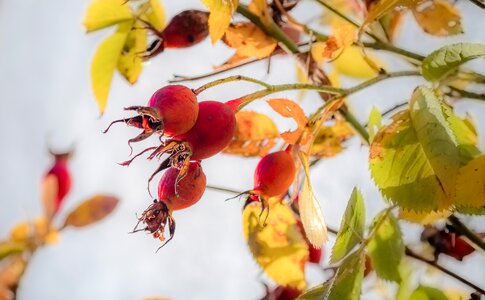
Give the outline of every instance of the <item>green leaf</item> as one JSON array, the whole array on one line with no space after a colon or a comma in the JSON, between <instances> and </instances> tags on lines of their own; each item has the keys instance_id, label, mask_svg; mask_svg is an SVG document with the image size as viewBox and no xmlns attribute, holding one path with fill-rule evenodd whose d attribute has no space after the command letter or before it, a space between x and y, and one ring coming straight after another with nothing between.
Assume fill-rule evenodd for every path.
<instances>
[{"instance_id":1,"label":"green leaf","mask_svg":"<svg viewBox=\"0 0 485 300\"><path fill-rule=\"evenodd\" d=\"M127 81L132 84L136 83L141 72L143 67L143 62L140 57L140 53L145 52L147 45L147 30L143 29L138 29L136 30L131 30L128 35L125 42L124 46L118 61L117 67L118 71L122 74ZM135 23L135 27L141 27L142 24Z\"/></svg>"},{"instance_id":2,"label":"green leaf","mask_svg":"<svg viewBox=\"0 0 485 300\"><path fill-rule=\"evenodd\" d=\"M133 19L132 13L130 9L125 0L93 0L89 5L83 21L83 25L84 25L88 32L90 32L114 25L125 21Z\"/></svg>"},{"instance_id":3,"label":"green leaf","mask_svg":"<svg viewBox=\"0 0 485 300\"><path fill-rule=\"evenodd\" d=\"M91 63L91 81L93 90L100 112L103 113L105 109L113 75L116 68L126 40L131 29L133 23L131 20L120 24L117 31L112 35L103 41L98 47Z\"/></svg>"},{"instance_id":4,"label":"green leaf","mask_svg":"<svg viewBox=\"0 0 485 300\"><path fill-rule=\"evenodd\" d=\"M236 10L240 0L201 0L208 8L210 12L208 24L209 24L209 33L213 44L217 42L224 34L225 30L229 27L230 22L233 15Z\"/></svg>"},{"instance_id":5,"label":"green leaf","mask_svg":"<svg viewBox=\"0 0 485 300\"><path fill-rule=\"evenodd\" d=\"M399 267L401 260L404 255L404 245L401 232L397 220L388 211L384 211L375 218L373 225L371 228L371 238L367 246L368 253L371 258L372 264L376 273L380 278L397 282L401 282L401 277L399 271Z\"/></svg>"},{"instance_id":6,"label":"green leaf","mask_svg":"<svg viewBox=\"0 0 485 300\"><path fill-rule=\"evenodd\" d=\"M23 243L14 242L10 241L6 241L4 242L0 242L0 261L5 258L13 254L14 254L22 252L26 249L26 245Z\"/></svg>"},{"instance_id":7,"label":"green leaf","mask_svg":"<svg viewBox=\"0 0 485 300\"><path fill-rule=\"evenodd\" d=\"M351 195L339 229L335 244L332 250L332 254L330 260L331 264L337 262L343 258L359 243L363 240L365 220L365 207L362 195L358 189L354 188Z\"/></svg>"},{"instance_id":8,"label":"green leaf","mask_svg":"<svg viewBox=\"0 0 485 300\"><path fill-rule=\"evenodd\" d=\"M485 55L485 45L481 44L465 43L454 44L445 46L433 52L424 59L422 65L422 73L424 78L430 81L436 81L441 79L453 71L462 64L468 61Z\"/></svg>"},{"instance_id":9,"label":"green leaf","mask_svg":"<svg viewBox=\"0 0 485 300\"><path fill-rule=\"evenodd\" d=\"M426 286L420 285L421 286L417 287L411 295L409 299L410 300L447 300L449 299L441 290L434 288Z\"/></svg>"},{"instance_id":10,"label":"green leaf","mask_svg":"<svg viewBox=\"0 0 485 300\"><path fill-rule=\"evenodd\" d=\"M367 128L368 126L369 137L370 141L372 141L377 133L377 132L382 126L382 115L380 111L374 106L373 106L370 113L368 120L368 123Z\"/></svg>"},{"instance_id":11,"label":"green leaf","mask_svg":"<svg viewBox=\"0 0 485 300\"><path fill-rule=\"evenodd\" d=\"M371 174L384 196L405 209L417 211L433 211L447 209L451 204L451 199L455 189L456 177L463 158L458 148L458 142L449 122L452 111L446 108L433 91L425 87L419 87L415 91L410 102L409 111L400 112L395 115L391 124L382 128L372 142L370 150L370 164Z\"/></svg>"},{"instance_id":12,"label":"green leaf","mask_svg":"<svg viewBox=\"0 0 485 300\"><path fill-rule=\"evenodd\" d=\"M337 270L334 276L328 281L323 284L311 289L300 296L296 299L303 300L318 300L322 299L331 300L355 300L360 299L361 289L364 272L364 266L365 256L363 251L360 250L353 253L345 259Z\"/></svg>"}]
</instances>

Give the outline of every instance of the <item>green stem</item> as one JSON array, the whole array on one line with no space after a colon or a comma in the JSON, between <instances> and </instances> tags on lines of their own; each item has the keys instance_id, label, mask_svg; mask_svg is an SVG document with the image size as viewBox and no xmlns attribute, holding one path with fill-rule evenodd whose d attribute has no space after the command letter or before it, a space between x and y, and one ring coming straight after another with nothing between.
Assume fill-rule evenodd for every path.
<instances>
[{"instance_id":1,"label":"green stem","mask_svg":"<svg viewBox=\"0 0 485 300\"><path fill-rule=\"evenodd\" d=\"M375 40L375 42L365 42L362 44L366 47L378 50L384 50L398 54L412 59L421 62L424 58L424 56L402 49L383 41L378 37L371 33L364 32L369 36ZM324 1L320 0L314 0L350 24L357 28L362 27L360 25L335 8Z\"/></svg>"},{"instance_id":2,"label":"green stem","mask_svg":"<svg viewBox=\"0 0 485 300\"><path fill-rule=\"evenodd\" d=\"M262 81L250 77L239 75L235 75L237 76L231 76L229 77L216 80L203 85L193 91L195 95L197 95L209 88L222 84L235 81L245 81L257 84L266 88L267 89L271 89L272 87L273 86Z\"/></svg>"},{"instance_id":3,"label":"green stem","mask_svg":"<svg viewBox=\"0 0 485 300\"><path fill-rule=\"evenodd\" d=\"M451 86L449 86L451 90L459 94L460 94L460 96L467 98L481 100L485 100L485 94L481 94L467 91L457 88L454 87L450 85Z\"/></svg>"},{"instance_id":4,"label":"green stem","mask_svg":"<svg viewBox=\"0 0 485 300\"><path fill-rule=\"evenodd\" d=\"M451 215L448 219L448 220L453 226L459 234L463 235L468 238L471 242L484 251L485 251L485 242L482 238L478 236L473 232L455 216Z\"/></svg>"},{"instance_id":5,"label":"green stem","mask_svg":"<svg viewBox=\"0 0 485 300\"><path fill-rule=\"evenodd\" d=\"M400 48L388 43L376 41L377 42L364 42L363 44L365 47L377 50L383 50L394 53L398 54L405 57L410 58L420 63L424 60L425 56Z\"/></svg>"},{"instance_id":6,"label":"green stem","mask_svg":"<svg viewBox=\"0 0 485 300\"><path fill-rule=\"evenodd\" d=\"M368 132L362 124L357 120L353 114L352 114L347 110L341 110L341 113L347 122L351 124L352 126L367 144L371 143L370 142L370 136Z\"/></svg>"}]
</instances>

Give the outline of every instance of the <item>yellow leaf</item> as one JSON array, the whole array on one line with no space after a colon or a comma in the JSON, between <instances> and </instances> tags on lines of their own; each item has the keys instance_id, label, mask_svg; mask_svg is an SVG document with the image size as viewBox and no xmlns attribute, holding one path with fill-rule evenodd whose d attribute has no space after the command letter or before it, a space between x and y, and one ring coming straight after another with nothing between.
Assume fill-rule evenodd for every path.
<instances>
[{"instance_id":1,"label":"yellow leaf","mask_svg":"<svg viewBox=\"0 0 485 300\"><path fill-rule=\"evenodd\" d=\"M41 242L45 242L49 244L55 243L58 239L58 233L56 229L51 226L49 221L46 217L42 216L36 218L32 221L21 222L13 227L10 233L10 239L15 242L24 243L29 242L27 241L32 240L37 243Z\"/></svg>"},{"instance_id":2,"label":"yellow leaf","mask_svg":"<svg viewBox=\"0 0 485 300\"><path fill-rule=\"evenodd\" d=\"M276 41L272 38L268 36L260 29L252 23L246 22L241 22L227 28L225 32L224 42L229 46L237 50L236 51L237 55L244 57L250 57L263 58L268 56L273 52L277 45Z\"/></svg>"},{"instance_id":3,"label":"yellow leaf","mask_svg":"<svg viewBox=\"0 0 485 300\"><path fill-rule=\"evenodd\" d=\"M271 14L269 11L268 5L266 0L252 0L248 7L251 12L258 16L263 23L263 24L268 25L272 22Z\"/></svg>"},{"instance_id":4,"label":"yellow leaf","mask_svg":"<svg viewBox=\"0 0 485 300\"><path fill-rule=\"evenodd\" d=\"M299 155L305 174L303 185L298 197L299 208L301 220L306 236L312 245L316 248L320 248L328 240L328 234L326 224L319 203L314 194L311 185L309 175L309 163L308 156L300 151Z\"/></svg>"},{"instance_id":5,"label":"yellow leaf","mask_svg":"<svg viewBox=\"0 0 485 300\"><path fill-rule=\"evenodd\" d=\"M485 155L482 155L472 160L466 165L459 170L456 188L456 195L453 202L456 206L460 206L478 208L485 206Z\"/></svg>"},{"instance_id":6,"label":"yellow leaf","mask_svg":"<svg viewBox=\"0 0 485 300\"><path fill-rule=\"evenodd\" d=\"M137 29L130 31L127 37L117 64L118 71L122 74L129 83L134 84L137 80L141 72L143 67L143 63L140 57L140 53L146 50L147 44L147 30L143 29ZM139 22L135 23L135 27L141 27L142 25Z\"/></svg>"},{"instance_id":7,"label":"yellow leaf","mask_svg":"<svg viewBox=\"0 0 485 300\"><path fill-rule=\"evenodd\" d=\"M129 20L133 19L132 13L125 0L93 0L89 5L83 21L83 24L89 33L90 32L97 30L123 22Z\"/></svg>"},{"instance_id":8,"label":"yellow leaf","mask_svg":"<svg viewBox=\"0 0 485 300\"><path fill-rule=\"evenodd\" d=\"M11 229L10 234L10 240L11 240L15 242L26 242L28 239L30 235L30 225L26 222L22 222L17 224Z\"/></svg>"},{"instance_id":9,"label":"yellow leaf","mask_svg":"<svg viewBox=\"0 0 485 300\"><path fill-rule=\"evenodd\" d=\"M293 101L286 99L281 98L277 99L273 99L267 100L268 104L279 114L284 117L290 118L294 119L298 126L296 130L282 133L281 136L287 143L291 144L295 144L301 136L305 128L308 121L303 111L299 105Z\"/></svg>"},{"instance_id":10,"label":"yellow leaf","mask_svg":"<svg viewBox=\"0 0 485 300\"><path fill-rule=\"evenodd\" d=\"M117 198L109 196L102 195L98 195L89 199L84 202L70 213L67 217L64 223L63 227L69 226L78 227L83 227L97 222L103 219L113 211L117 205L119 201Z\"/></svg>"},{"instance_id":11,"label":"yellow leaf","mask_svg":"<svg viewBox=\"0 0 485 300\"><path fill-rule=\"evenodd\" d=\"M121 24L116 32L101 43L96 51L91 64L91 81L94 94L101 113L105 110L110 87L114 71L117 66L124 45L133 23L132 21L128 21Z\"/></svg>"},{"instance_id":12,"label":"yellow leaf","mask_svg":"<svg viewBox=\"0 0 485 300\"><path fill-rule=\"evenodd\" d=\"M344 49L352 45L355 40L356 40L357 32L356 28L346 22L338 21L334 21L332 24L332 33L329 37L327 41L323 42L318 42L312 45L311 50L312 56L317 63L321 63L325 61L333 59L339 56Z\"/></svg>"},{"instance_id":13,"label":"yellow leaf","mask_svg":"<svg viewBox=\"0 0 485 300\"><path fill-rule=\"evenodd\" d=\"M301 290L306 287L304 268L305 263L308 261L308 247L298 227L296 219L291 209L284 204L279 202L270 206L266 222L266 226L262 224L264 217L259 218L261 210L261 204L258 202L252 202L245 207L243 213L243 224L244 236L254 257L257 262L268 276L279 285L294 287Z\"/></svg>"},{"instance_id":14,"label":"yellow leaf","mask_svg":"<svg viewBox=\"0 0 485 300\"><path fill-rule=\"evenodd\" d=\"M208 8L210 12L209 21L209 33L213 44L217 42L224 34L225 31L229 26L232 17L239 3L239 0L201 0Z\"/></svg>"},{"instance_id":15,"label":"yellow leaf","mask_svg":"<svg viewBox=\"0 0 485 300\"><path fill-rule=\"evenodd\" d=\"M278 130L272 119L267 116L266 115L251 111L241 111L236 114L237 129L234 137L232 141L224 151L225 153L242 155L247 156L264 156L275 146L275 140L279 135Z\"/></svg>"},{"instance_id":16,"label":"yellow leaf","mask_svg":"<svg viewBox=\"0 0 485 300\"><path fill-rule=\"evenodd\" d=\"M143 15L144 15L149 23L156 29L160 31L164 30L166 20L165 17L165 11L159 0L150 0L145 4L148 6L146 12L145 10Z\"/></svg>"},{"instance_id":17,"label":"yellow leaf","mask_svg":"<svg viewBox=\"0 0 485 300\"><path fill-rule=\"evenodd\" d=\"M372 6L368 13L366 18L361 28L361 32L365 26L371 22L377 20L389 12L396 8L407 7L413 7L418 4L422 0L379 0L376 4Z\"/></svg>"},{"instance_id":18,"label":"yellow leaf","mask_svg":"<svg viewBox=\"0 0 485 300\"><path fill-rule=\"evenodd\" d=\"M347 76L356 78L367 79L371 78L377 75L377 72L372 68L369 65L364 58L359 47L355 46L352 46L345 49L333 62L335 69L340 73ZM381 67L384 65L381 61L374 57L370 55L368 57L376 64Z\"/></svg>"},{"instance_id":19,"label":"yellow leaf","mask_svg":"<svg viewBox=\"0 0 485 300\"><path fill-rule=\"evenodd\" d=\"M427 212L419 212L403 209L401 208L399 212L399 218L407 221L424 225L430 224L442 219L446 218L452 214L452 210L446 210Z\"/></svg>"},{"instance_id":20,"label":"yellow leaf","mask_svg":"<svg viewBox=\"0 0 485 300\"><path fill-rule=\"evenodd\" d=\"M445 0L429 0L419 4L413 10L413 14L420 27L426 32L435 36L449 36L463 33L463 29L461 23L461 19L460 12L452 5Z\"/></svg>"},{"instance_id":21,"label":"yellow leaf","mask_svg":"<svg viewBox=\"0 0 485 300\"><path fill-rule=\"evenodd\" d=\"M310 153L312 156L323 157L331 157L336 155L343 150L342 143L354 135L354 133L345 120L340 119L342 118L337 118L332 125L322 126L316 135Z\"/></svg>"}]
</instances>

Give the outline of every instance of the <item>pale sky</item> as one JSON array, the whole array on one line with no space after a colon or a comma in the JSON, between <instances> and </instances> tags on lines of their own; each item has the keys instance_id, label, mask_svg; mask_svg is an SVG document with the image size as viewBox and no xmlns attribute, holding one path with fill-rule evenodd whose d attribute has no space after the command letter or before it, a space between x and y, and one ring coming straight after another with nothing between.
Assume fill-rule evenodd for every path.
<instances>
[{"instance_id":1,"label":"pale sky","mask_svg":"<svg viewBox=\"0 0 485 300\"><path fill-rule=\"evenodd\" d=\"M167 51L147 64L137 84L131 87L117 74L113 81L106 114L100 119L90 86L89 65L96 47L113 29L109 29L86 35L81 24L82 17L89 1L36 0L0 0L0 139L2 143L0 159L0 189L2 193L0 216L0 238L4 238L16 222L38 216L41 212L39 198L40 180L50 163L46 145L62 150L75 143L76 151L70 164L74 187L66 200L59 219L83 200L96 193L114 194L122 199L120 205L110 218L84 229L68 229L62 233L59 243L45 248L35 254L19 289L18 299L82 300L93 299L141 299L145 297L165 296L174 299L258 299L264 295L261 280L266 280L253 260L242 236L241 215L242 202L224 200L232 195L207 190L199 203L187 210L175 213L177 231L174 239L156 255L159 242L143 234L127 235L136 222L135 214L143 211L150 201L146 191L146 179L157 164L140 159L127 169L116 164L127 159L129 152L126 142L136 131L119 125L104 136L101 132L110 121L126 115L121 108L131 105L143 105L154 91L165 84L172 74L195 75L205 73L231 55L231 51L219 43L212 50L209 39L191 49ZM312 182L329 226L337 227L353 186L359 187L364 195L370 220L384 204L369 177L367 166L367 148L355 137L348 144L349 149L335 158L323 161L312 172ZM463 0L457 5L469 13L463 23L467 35L446 39L431 38L418 33L414 21L409 18L397 44L425 54L441 45L458 41L485 42L485 31L476 28L485 12ZM219 155L203 162L208 184L243 190L251 188L253 170L258 160ZM363 123L374 103L384 110L407 99L416 85L423 82L416 78L404 78L386 82L351 98L351 108ZM295 66L290 57L272 59L270 76L266 75L266 63L226 73L219 78L236 74L247 75L273 83L295 82ZM242 82L204 92L199 100L227 100L255 91L258 87ZM472 267L485 265L484 257L476 254L469 258L459 272L479 284L485 277L485 268ZM165 1L167 16L172 16L186 8L203 8L199 1ZM313 19L317 10L307 1L294 12L303 21ZM302 106L309 112L320 104L316 94L308 92ZM475 117L485 112L485 104L470 102L460 107L461 112L471 108ZM325 279L317 268L310 267L308 273L310 286ZM249 107L276 116L263 101ZM287 130L293 122L277 118L280 130ZM416 240L416 228L411 227L406 230L406 238ZM395 63L389 66L394 70L406 70L406 63ZM476 119L481 134L485 131L485 119ZM277 95L296 100L297 91ZM444 263L457 268L462 265L445 258ZM200 86L205 80L187 84L192 88ZM451 280L444 280L445 285L461 287ZM430 282L444 286L439 278ZM326 259L332 242L326 246ZM357 82L349 80L343 84L352 85Z\"/></svg>"}]
</instances>

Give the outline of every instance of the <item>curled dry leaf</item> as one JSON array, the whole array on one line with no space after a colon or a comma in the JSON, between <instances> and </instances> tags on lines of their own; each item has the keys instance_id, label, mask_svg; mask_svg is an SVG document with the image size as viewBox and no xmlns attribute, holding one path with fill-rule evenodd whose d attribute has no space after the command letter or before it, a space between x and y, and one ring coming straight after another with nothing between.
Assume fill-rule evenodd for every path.
<instances>
[{"instance_id":1,"label":"curled dry leaf","mask_svg":"<svg viewBox=\"0 0 485 300\"><path fill-rule=\"evenodd\" d=\"M249 204L244 208L243 215L243 225L244 235L250 249L256 261L268 276L279 285L288 286L299 289L304 289L306 285L304 269L305 264L308 260L309 255L308 248L303 236L298 227L296 219L291 209L283 203L274 200L274 198L270 200L270 207L266 221L264 226L263 221L264 216L260 218L261 208L261 204L255 201Z\"/></svg>"},{"instance_id":2,"label":"curled dry leaf","mask_svg":"<svg viewBox=\"0 0 485 300\"><path fill-rule=\"evenodd\" d=\"M414 8L413 9L413 14L420 27L427 33L436 36L449 36L463 33L463 29L461 23L461 17L458 9L445 0L429 0L421 3Z\"/></svg>"},{"instance_id":3,"label":"curled dry leaf","mask_svg":"<svg viewBox=\"0 0 485 300\"><path fill-rule=\"evenodd\" d=\"M69 214L64 223L63 228L67 226L79 227L83 227L97 222L103 219L113 211L117 205L119 201L116 197L109 196L103 195L98 195L87 200L80 205Z\"/></svg>"},{"instance_id":4,"label":"curled dry leaf","mask_svg":"<svg viewBox=\"0 0 485 300\"><path fill-rule=\"evenodd\" d=\"M263 114L251 111L241 111L236 114L236 119L237 127L236 132L232 141L224 151L226 153L247 156L264 156L274 147L275 141L279 136L278 130L271 118Z\"/></svg>"},{"instance_id":5,"label":"curled dry leaf","mask_svg":"<svg viewBox=\"0 0 485 300\"><path fill-rule=\"evenodd\" d=\"M271 37L267 35L253 23L245 22L241 22L230 26L225 32L224 41L229 47L236 49L236 55L243 57L250 57L263 58L269 56L275 49L277 45L276 41Z\"/></svg>"},{"instance_id":6,"label":"curled dry leaf","mask_svg":"<svg viewBox=\"0 0 485 300\"><path fill-rule=\"evenodd\" d=\"M299 140L303 133L308 122L308 120L304 113L302 109L298 104L291 100L287 99L280 98L278 99L273 99L267 100L268 104L279 114L284 117L293 118L297 124L298 128L293 131L290 131L282 133L281 136L287 143L291 144L295 144Z\"/></svg>"},{"instance_id":7,"label":"curled dry leaf","mask_svg":"<svg viewBox=\"0 0 485 300\"><path fill-rule=\"evenodd\" d=\"M324 217L322 213L320 205L314 193L310 182L309 171L309 163L308 156L300 151L299 155L305 175L303 185L299 194L298 199L300 215L302 224L305 231L305 235L313 246L318 249L328 240L328 232Z\"/></svg>"}]
</instances>

